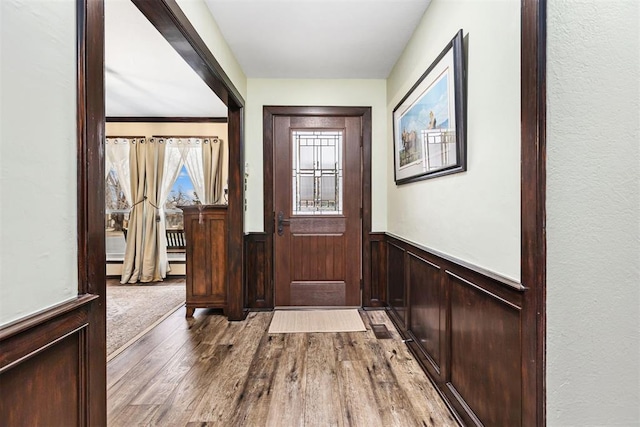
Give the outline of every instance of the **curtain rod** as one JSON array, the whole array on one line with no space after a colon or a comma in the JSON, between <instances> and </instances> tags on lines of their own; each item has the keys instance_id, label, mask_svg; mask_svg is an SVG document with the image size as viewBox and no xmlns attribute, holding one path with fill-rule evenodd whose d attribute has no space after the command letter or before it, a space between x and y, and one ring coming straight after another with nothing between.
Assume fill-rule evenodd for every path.
<instances>
[{"instance_id":1,"label":"curtain rod","mask_svg":"<svg viewBox=\"0 0 640 427\"><path fill-rule=\"evenodd\" d=\"M217 136L211 136L193 135L187 136L165 135L153 135L152 138L176 139L189 139L193 138L206 139L221 139Z\"/></svg>"},{"instance_id":2,"label":"curtain rod","mask_svg":"<svg viewBox=\"0 0 640 427\"><path fill-rule=\"evenodd\" d=\"M107 136L104 138L109 139L145 139L148 137L144 136Z\"/></svg>"}]
</instances>

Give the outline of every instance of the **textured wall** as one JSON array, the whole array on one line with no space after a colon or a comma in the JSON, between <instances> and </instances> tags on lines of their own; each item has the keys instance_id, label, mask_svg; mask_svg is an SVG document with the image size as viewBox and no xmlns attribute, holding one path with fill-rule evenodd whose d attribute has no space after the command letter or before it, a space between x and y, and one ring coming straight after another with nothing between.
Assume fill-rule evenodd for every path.
<instances>
[{"instance_id":1,"label":"textured wall","mask_svg":"<svg viewBox=\"0 0 640 427\"><path fill-rule=\"evenodd\" d=\"M407 239L519 281L520 277L520 3L516 0L482 1L470 0L433 0L413 36L388 79L387 91L388 121L388 230ZM468 172L397 186L393 182L393 157L391 153L392 126L391 117L393 109L461 27L468 38L468 105L467 110Z\"/></svg>"},{"instance_id":2,"label":"textured wall","mask_svg":"<svg viewBox=\"0 0 640 427\"><path fill-rule=\"evenodd\" d=\"M391 150L386 137L385 80L328 80L248 79L249 96L246 111L245 159L249 166L248 186L246 196L248 203L245 219L245 231L263 231L263 105L314 106L372 106L372 229L378 232L386 229L386 196L387 182L385 173L387 150Z\"/></svg>"},{"instance_id":3,"label":"textured wall","mask_svg":"<svg viewBox=\"0 0 640 427\"><path fill-rule=\"evenodd\" d=\"M51 1L1 0L0 5L1 37L0 86L1 100L0 177L0 326L77 296L76 197L76 9L74 1Z\"/></svg>"},{"instance_id":4,"label":"textured wall","mask_svg":"<svg viewBox=\"0 0 640 427\"><path fill-rule=\"evenodd\" d=\"M636 426L640 424L640 316L640 85L640 3L636 0L584 1L548 0L548 172L547 213L548 261L547 291L547 400L548 426Z\"/></svg>"}]
</instances>

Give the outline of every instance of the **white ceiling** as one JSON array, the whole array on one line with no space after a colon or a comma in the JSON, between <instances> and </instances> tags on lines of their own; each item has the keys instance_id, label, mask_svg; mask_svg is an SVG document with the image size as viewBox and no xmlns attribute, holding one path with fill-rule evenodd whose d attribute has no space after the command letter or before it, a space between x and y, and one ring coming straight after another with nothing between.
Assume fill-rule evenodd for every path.
<instances>
[{"instance_id":1,"label":"white ceiling","mask_svg":"<svg viewBox=\"0 0 640 427\"><path fill-rule=\"evenodd\" d=\"M212 91L136 7L130 0L105 0L105 77L106 111L107 117L117 116L160 117L227 117L227 108Z\"/></svg>"},{"instance_id":2,"label":"white ceiling","mask_svg":"<svg viewBox=\"0 0 640 427\"><path fill-rule=\"evenodd\" d=\"M248 78L386 78L397 60L429 4L430 0L205 0L236 58ZM105 83L107 116L191 117L227 117L227 108L148 21L130 0L105 0Z\"/></svg>"},{"instance_id":3,"label":"white ceiling","mask_svg":"<svg viewBox=\"0 0 640 427\"><path fill-rule=\"evenodd\" d=\"M248 78L387 78L393 66L402 52L429 4L430 0L205 0L222 33Z\"/></svg>"}]
</instances>

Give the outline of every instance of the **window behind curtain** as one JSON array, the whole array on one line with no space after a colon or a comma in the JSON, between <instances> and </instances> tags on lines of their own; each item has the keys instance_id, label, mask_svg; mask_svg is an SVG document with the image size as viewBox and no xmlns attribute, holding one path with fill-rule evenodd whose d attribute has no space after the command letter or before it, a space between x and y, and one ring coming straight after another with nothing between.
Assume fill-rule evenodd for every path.
<instances>
[{"instance_id":1,"label":"window behind curtain","mask_svg":"<svg viewBox=\"0 0 640 427\"><path fill-rule=\"evenodd\" d=\"M164 206L165 210L166 229L183 229L183 218L182 211L176 206L195 205L201 203L200 199L195 190L192 182L188 174L185 166L182 166L178 178L174 184Z\"/></svg>"},{"instance_id":2,"label":"window behind curtain","mask_svg":"<svg viewBox=\"0 0 640 427\"><path fill-rule=\"evenodd\" d=\"M125 245L124 234L123 229L127 228L128 224L130 205L126 199L117 174L113 168L108 173L105 183L105 220L106 242L106 250L107 260L111 259L124 257Z\"/></svg>"}]
</instances>

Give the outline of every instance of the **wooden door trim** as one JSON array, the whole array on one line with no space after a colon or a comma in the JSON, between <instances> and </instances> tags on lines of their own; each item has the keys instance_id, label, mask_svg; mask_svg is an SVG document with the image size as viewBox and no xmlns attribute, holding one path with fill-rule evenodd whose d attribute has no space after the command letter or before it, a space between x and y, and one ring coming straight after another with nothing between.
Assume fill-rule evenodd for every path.
<instances>
[{"instance_id":1,"label":"wooden door trim","mask_svg":"<svg viewBox=\"0 0 640 427\"><path fill-rule=\"evenodd\" d=\"M244 108L244 100L240 93L193 26L175 0L131 0L150 22L163 36L193 69L227 106L234 105Z\"/></svg>"},{"instance_id":2,"label":"wooden door trim","mask_svg":"<svg viewBox=\"0 0 640 427\"><path fill-rule=\"evenodd\" d=\"M522 363L523 377L523 425L546 426L546 257L546 122L546 0L521 0L521 282L526 289L524 294L522 327L523 335Z\"/></svg>"},{"instance_id":3,"label":"wooden door trim","mask_svg":"<svg viewBox=\"0 0 640 427\"><path fill-rule=\"evenodd\" d=\"M243 183L244 167L243 153L244 135L244 100L239 92L175 0L131 0L136 6L191 67L228 107L229 172L228 181L228 230L227 239L228 255L227 264L228 272L227 285L228 302L226 314L230 320L242 320L246 315L244 308L243 276L244 254L243 247L244 225L244 187Z\"/></svg>"},{"instance_id":4,"label":"wooden door trim","mask_svg":"<svg viewBox=\"0 0 640 427\"><path fill-rule=\"evenodd\" d=\"M273 234L275 229L274 206L274 159L273 152L274 148L273 121L275 116L338 116L361 117L362 121L362 142L363 146L362 167L362 269L363 287L361 301L362 306L369 300L371 293L371 263L370 234L372 225L371 212L371 149L372 122L371 107L274 106L263 106L263 159L264 195L263 228L268 241L266 247L268 252L267 257L272 260L274 255L274 245ZM271 294L273 297L274 279L274 269L271 269L269 278Z\"/></svg>"},{"instance_id":5,"label":"wooden door trim","mask_svg":"<svg viewBox=\"0 0 640 427\"><path fill-rule=\"evenodd\" d=\"M86 377L81 379L87 389L87 399L78 403L85 415L80 419L87 419L87 425L106 425L106 266L104 219L104 149L105 127L104 58L104 0L77 0L77 204L78 292L80 296L90 294L98 297L89 304L85 360L87 364Z\"/></svg>"},{"instance_id":6,"label":"wooden door trim","mask_svg":"<svg viewBox=\"0 0 640 427\"><path fill-rule=\"evenodd\" d=\"M104 140L105 136L104 47L105 38L104 19L104 0L77 0L77 196L78 294L98 296L90 302L87 344L87 383L89 400L86 406L88 425L106 425L106 297L104 217ZM145 10L154 17L153 25L162 28L163 36L173 35L170 42L205 81L221 98L229 108L229 225L228 242L230 253L234 254L229 260L229 287L234 294L229 301L230 319L243 317L242 269L243 227L243 119L244 101L238 92L174 0L160 0L156 1L136 0L135 4L144 12Z\"/></svg>"}]
</instances>

